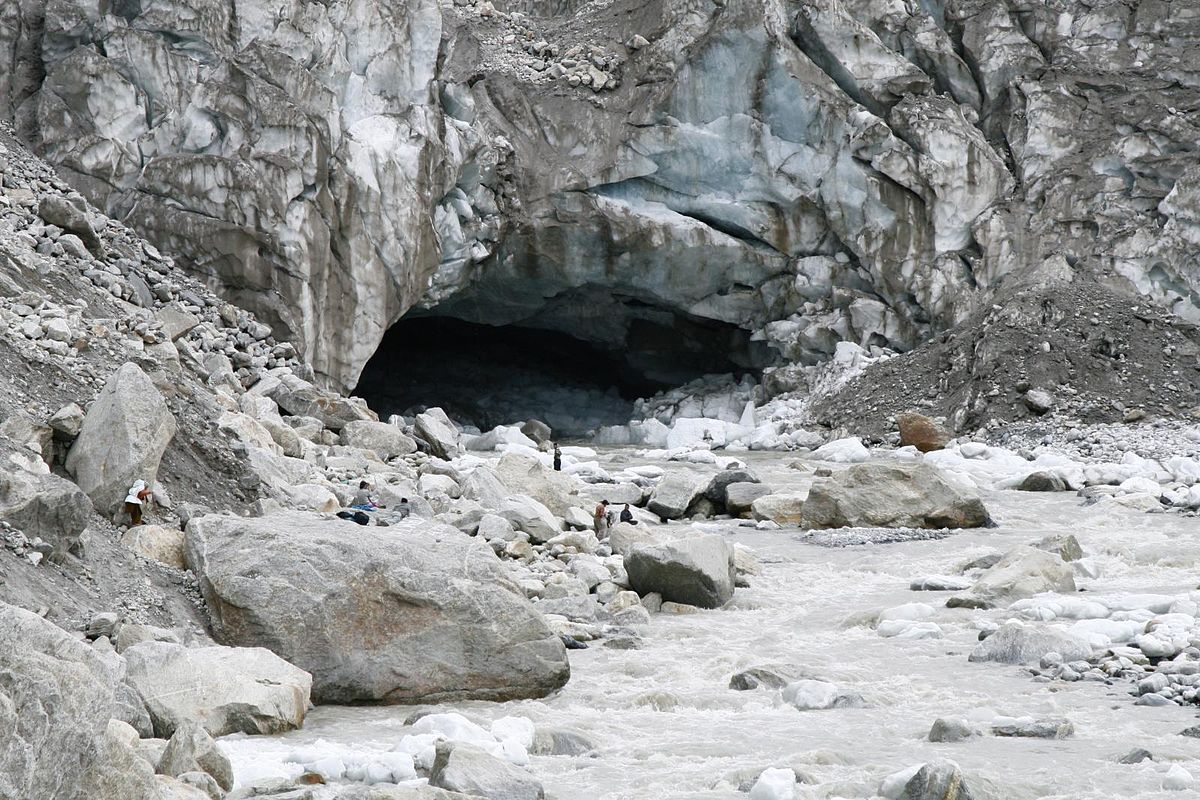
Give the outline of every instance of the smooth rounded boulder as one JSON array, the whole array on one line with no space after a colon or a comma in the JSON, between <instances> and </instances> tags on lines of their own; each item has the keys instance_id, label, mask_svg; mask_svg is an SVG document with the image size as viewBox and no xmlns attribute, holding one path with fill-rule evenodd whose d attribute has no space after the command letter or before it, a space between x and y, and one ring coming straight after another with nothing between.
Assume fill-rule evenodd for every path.
<instances>
[{"instance_id":1,"label":"smooth rounded boulder","mask_svg":"<svg viewBox=\"0 0 1200 800\"><path fill-rule=\"evenodd\" d=\"M915 461L903 462L858 464L813 483L801 511L800 526L811 529L822 529L846 527L899 527L932 529L985 527L991 524L990 517L978 494L953 484L936 467Z\"/></svg>"},{"instance_id":2,"label":"smooth rounded boulder","mask_svg":"<svg viewBox=\"0 0 1200 800\"><path fill-rule=\"evenodd\" d=\"M390 527L361 527L312 514L292 512L255 518L210 515L189 521L186 540L187 562L197 577L208 606L214 638L227 645L264 646L313 675L313 700L324 703L397 703L469 699L503 700L544 696L565 684L570 674L565 648L486 544L444 525L411 518Z\"/></svg>"},{"instance_id":3,"label":"smooth rounded boulder","mask_svg":"<svg viewBox=\"0 0 1200 800\"><path fill-rule=\"evenodd\" d=\"M65 465L81 489L88 495L98 511L108 515L118 508L131 485L138 479L154 482L163 454L176 432L176 421L158 390L141 368L131 362L123 365L111 377L87 411L81 431L68 453Z\"/></svg>"},{"instance_id":4,"label":"smooth rounded boulder","mask_svg":"<svg viewBox=\"0 0 1200 800\"><path fill-rule=\"evenodd\" d=\"M642 596L656 591L664 600L705 608L718 608L730 600L734 592L735 572L733 551L723 537L717 534L705 534L654 545L634 545L625 557L624 565L629 577L630 586Z\"/></svg>"}]
</instances>

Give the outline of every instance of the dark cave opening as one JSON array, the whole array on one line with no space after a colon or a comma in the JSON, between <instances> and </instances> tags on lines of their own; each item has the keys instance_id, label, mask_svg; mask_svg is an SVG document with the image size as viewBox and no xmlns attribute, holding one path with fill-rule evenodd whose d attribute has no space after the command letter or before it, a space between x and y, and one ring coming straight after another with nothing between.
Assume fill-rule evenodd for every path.
<instances>
[{"instance_id":1,"label":"dark cave opening","mask_svg":"<svg viewBox=\"0 0 1200 800\"><path fill-rule=\"evenodd\" d=\"M668 324L637 318L630 320L622 347L606 347L553 330L513 325L485 325L445 316L420 315L405 317L391 327L360 377L355 393L365 398L382 416L411 413L425 407L440 406L455 419L484 429L534 418L545 420L561 435L578 436L603 425L624 424L629 420L634 401L708 374L758 372L755 359L746 356L759 350L749 339L749 332L723 323L698 323L676 317Z\"/></svg>"}]
</instances>

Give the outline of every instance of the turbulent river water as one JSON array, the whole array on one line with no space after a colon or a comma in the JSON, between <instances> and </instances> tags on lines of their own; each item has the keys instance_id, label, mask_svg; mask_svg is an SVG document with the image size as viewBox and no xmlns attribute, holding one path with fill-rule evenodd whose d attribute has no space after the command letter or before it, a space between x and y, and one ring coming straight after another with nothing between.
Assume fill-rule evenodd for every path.
<instances>
[{"instance_id":1,"label":"turbulent river water","mask_svg":"<svg viewBox=\"0 0 1200 800\"><path fill-rule=\"evenodd\" d=\"M1005 610L945 609L946 593L909 591L912 577L955 573L965 561L1058 533L1074 533L1101 574L1078 581L1087 591L1180 594L1196 589L1200 531L1196 518L1088 508L1073 494L1042 495L1010 491L984 494L998 528L958 533L941 540L829 548L801 541L798 531L762 532L720 523L727 536L756 550L763 568L725 609L690 615L654 615L639 650L616 650L598 646L571 652L572 678L562 691L547 699L499 704L459 703L446 707L483 722L507 715L526 716L539 726L564 726L583 732L598 745L595 756L534 756L529 767L553 798L647 799L652 798L745 798L738 781L764 767L791 767L807 782L798 788L799 798L872 798L882 778L903 768L939 758L952 758L966 771L992 780L1009 798L1179 798L1181 794L1160 789L1168 765L1176 762L1200 776L1200 740L1178 735L1197 720L1194 708L1134 706L1126 682L1037 683L1021 667L967 662L981 622L1005 620ZM241 782L283 772L287 753L298 744L327 742L367 749L388 749L405 733L404 720L414 709L318 707L301 730L281 737L223 739ZM863 707L801 712L782 701L778 690L733 691L727 686L732 673L764 663L790 665L863 696ZM1074 736L1061 740L978 737L949 745L926 740L935 718L953 716L988 718L997 715L1068 718L1075 726ZM913 602L930 603L945 638L914 641L882 638L870 626L854 625L853 615ZM749 454L746 459L767 483L780 488L805 487L807 473L786 467L793 457ZM1137 746L1153 752L1156 761L1124 766L1117 759ZM607 463L632 463L630 452L615 450L603 454Z\"/></svg>"}]
</instances>

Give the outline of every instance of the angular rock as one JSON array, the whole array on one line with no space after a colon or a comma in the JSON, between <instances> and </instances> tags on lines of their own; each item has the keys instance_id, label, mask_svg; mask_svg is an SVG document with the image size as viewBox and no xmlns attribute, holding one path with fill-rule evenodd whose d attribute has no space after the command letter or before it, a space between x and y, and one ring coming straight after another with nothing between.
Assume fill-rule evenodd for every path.
<instances>
[{"instance_id":1,"label":"angular rock","mask_svg":"<svg viewBox=\"0 0 1200 800\"><path fill-rule=\"evenodd\" d=\"M1074 725L1066 719L1050 719L1048 720L1016 721L997 724L991 727L992 734L1000 737L1019 738L1064 739L1074 735Z\"/></svg>"},{"instance_id":2,"label":"angular rock","mask_svg":"<svg viewBox=\"0 0 1200 800\"><path fill-rule=\"evenodd\" d=\"M42 194L38 204L38 214L45 222L63 229L78 237L92 255L98 258L103 258L105 254L104 246L88 217L83 200L73 201L64 196L53 194Z\"/></svg>"},{"instance_id":3,"label":"angular rock","mask_svg":"<svg viewBox=\"0 0 1200 800\"><path fill-rule=\"evenodd\" d=\"M159 322L163 332L171 342L175 342L197 327L200 323L200 319L177 305L167 305L155 313L155 320Z\"/></svg>"},{"instance_id":4,"label":"angular rock","mask_svg":"<svg viewBox=\"0 0 1200 800\"><path fill-rule=\"evenodd\" d=\"M897 416L897 425L899 429L901 446L913 446L922 452L929 452L944 449L953 437L951 433L928 417L915 412L905 412Z\"/></svg>"},{"instance_id":5,"label":"angular rock","mask_svg":"<svg viewBox=\"0 0 1200 800\"><path fill-rule=\"evenodd\" d=\"M772 493L771 488L758 483L737 482L729 484L725 489L724 506L727 512L733 515L742 516L750 512L755 501Z\"/></svg>"},{"instance_id":6,"label":"angular rock","mask_svg":"<svg viewBox=\"0 0 1200 800\"><path fill-rule=\"evenodd\" d=\"M751 505L752 516L758 520L768 520L779 525L799 525L802 519L804 505L807 495L796 493L780 493L765 495L754 500Z\"/></svg>"},{"instance_id":7,"label":"angular rock","mask_svg":"<svg viewBox=\"0 0 1200 800\"><path fill-rule=\"evenodd\" d=\"M78 640L50 622L21 609L0 602L0 731L5 732L0 750L0 795L15 800L155 800L153 774L149 765L135 757L119 727L109 726L114 712L115 676L92 647Z\"/></svg>"},{"instance_id":8,"label":"angular rock","mask_svg":"<svg viewBox=\"0 0 1200 800\"><path fill-rule=\"evenodd\" d=\"M154 525L142 525L129 528L121 535L121 542L124 546L143 557L180 570L186 569L184 554L184 534L180 530Z\"/></svg>"},{"instance_id":9,"label":"angular rock","mask_svg":"<svg viewBox=\"0 0 1200 800\"><path fill-rule=\"evenodd\" d=\"M520 431L532 440L539 445L550 441L553 434L551 427L543 421L532 419L526 422L521 426Z\"/></svg>"},{"instance_id":10,"label":"angular rock","mask_svg":"<svg viewBox=\"0 0 1200 800\"><path fill-rule=\"evenodd\" d=\"M648 510L664 519L679 519L684 515L692 504L704 491L706 484L701 477L687 470L678 469L669 471L655 488L647 505Z\"/></svg>"},{"instance_id":11,"label":"angular rock","mask_svg":"<svg viewBox=\"0 0 1200 800\"><path fill-rule=\"evenodd\" d=\"M1056 554L1021 545L1005 554L1000 560L981 574L969 592L969 597L992 606L1008 603L1044 592L1073 593L1076 588L1072 568Z\"/></svg>"},{"instance_id":12,"label":"angular rock","mask_svg":"<svg viewBox=\"0 0 1200 800\"><path fill-rule=\"evenodd\" d=\"M171 736L166 748L156 767L157 773L173 777L178 777L188 772L199 771L210 775L223 790L232 791L234 778L231 762L209 734L195 721L185 721L179 725Z\"/></svg>"},{"instance_id":13,"label":"angular rock","mask_svg":"<svg viewBox=\"0 0 1200 800\"><path fill-rule=\"evenodd\" d=\"M416 442L398 427L387 423L367 420L353 420L346 423L341 429L340 438L341 443L348 446L375 451L384 460L416 452L417 448Z\"/></svg>"},{"instance_id":14,"label":"angular rock","mask_svg":"<svg viewBox=\"0 0 1200 800\"><path fill-rule=\"evenodd\" d=\"M762 483L755 474L747 470L738 468L730 468L717 473L708 483L704 491L704 497L718 506L724 506L726 502L727 487L739 483L757 484Z\"/></svg>"},{"instance_id":15,"label":"angular rock","mask_svg":"<svg viewBox=\"0 0 1200 800\"><path fill-rule=\"evenodd\" d=\"M93 508L91 500L74 484L54 474L36 474L23 471L2 470L0 474L0 518L20 530L29 538L39 537L51 545L55 554L78 551L81 535L89 523Z\"/></svg>"},{"instance_id":16,"label":"angular rock","mask_svg":"<svg viewBox=\"0 0 1200 800\"><path fill-rule=\"evenodd\" d=\"M514 528L527 534L533 543L544 543L562 533L561 524L545 505L532 498L521 495L506 497L497 513L511 524Z\"/></svg>"},{"instance_id":17,"label":"angular rock","mask_svg":"<svg viewBox=\"0 0 1200 800\"><path fill-rule=\"evenodd\" d=\"M1049 628L1036 627L1015 621L1006 623L976 646L967 659L972 662L995 662L1011 664L1037 663L1048 653L1059 653L1066 662L1088 659L1092 654L1092 648L1086 641L1065 631Z\"/></svg>"},{"instance_id":18,"label":"angular rock","mask_svg":"<svg viewBox=\"0 0 1200 800\"><path fill-rule=\"evenodd\" d=\"M531 456L517 453L505 453L495 467L495 476L506 488L509 494L528 496L542 503L556 516L564 516L568 509L580 501L574 490L575 480L570 476L547 467L538 459Z\"/></svg>"},{"instance_id":19,"label":"angular rock","mask_svg":"<svg viewBox=\"0 0 1200 800\"><path fill-rule=\"evenodd\" d=\"M339 431L348 423L354 421L378 421L377 416L359 400L345 397L318 388L303 381L297 381L292 384L282 383L268 394L286 414L295 416L316 418L323 425L333 431Z\"/></svg>"},{"instance_id":20,"label":"angular rock","mask_svg":"<svg viewBox=\"0 0 1200 800\"><path fill-rule=\"evenodd\" d=\"M1076 537L1072 534L1059 534L1045 537L1034 545L1038 549L1057 554L1065 562L1077 561L1083 558L1083 551Z\"/></svg>"},{"instance_id":21,"label":"angular rock","mask_svg":"<svg viewBox=\"0 0 1200 800\"><path fill-rule=\"evenodd\" d=\"M110 514L120 506L130 486L139 479L152 483L156 478L160 461L176 430L176 421L153 382L136 364L126 363L113 374L87 412L81 432L69 451L65 466L101 513Z\"/></svg>"},{"instance_id":22,"label":"angular rock","mask_svg":"<svg viewBox=\"0 0 1200 800\"><path fill-rule=\"evenodd\" d=\"M468 744L445 742L438 742L436 749L436 754L429 780L429 785L491 800L544 800L543 786L528 772L499 759L478 748Z\"/></svg>"},{"instance_id":23,"label":"angular rock","mask_svg":"<svg viewBox=\"0 0 1200 800\"><path fill-rule=\"evenodd\" d=\"M801 526L809 528L864 527L964 528L982 527L991 523L990 518L978 494L950 483L936 467L920 462L858 464L813 483L801 513Z\"/></svg>"},{"instance_id":24,"label":"angular rock","mask_svg":"<svg viewBox=\"0 0 1200 800\"><path fill-rule=\"evenodd\" d=\"M221 642L245 646L264 645L313 675L313 699L333 703L435 701L461 698L500 699L542 696L564 685L570 673L564 648L519 587L508 578L500 561L482 540L464 537L453 528L412 518L386 528L362 527L349 536L344 522L293 512L252 519L211 515L188 522L186 555L208 604L214 636Z\"/></svg>"},{"instance_id":25,"label":"angular rock","mask_svg":"<svg viewBox=\"0 0 1200 800\"><path fill-rule=\"evenodd\" d=\"M54 436L61 441L73 441L79 434L82 428L85 417L83 409L77 403L69 403L61 408L49 419L47 424L54 432Z\"/></svg>"},{"instance_id":26,"label":"angular rock","mask_svg":"<svg viewBox=\"0 0 1200 800\"><path fill-rule=\"evenodd\" d=\"M310 675L262 647L224 647L216 646L189 648L167 642L146 641L127 648L123 654L127 664L127 681L141 695L150 714L156 735L167 739L183 723L196 720L212 737L239 732L250 734L273 734L301 727L309 704L312 679Z\"/></svg>"},{"instance_id":27,"label":"angular rock","mask_svg":"<svg viewBox=\"0 0 1200 800\"><path fill-rule=\"evenodd\" d=\"M718 608L730 600L734 592L735 574L732 549L719 534L705 534L672 541L665 544L633 547L625 558L625 568L628 573L630 586L641 595L653 592L660 594L664 600L706 608Z\"/></svg>"},{"instance_id":28,"label":"angular rock","mask_svg":"<svg viewBox=\"0 0 1200 800\"><path fill-rule=\"evenodd\" d=\"M460 434L441 409L434 408L416 416L414 426L415 435L429 445L431 453L437 457L449 460L461 455L463 451L460 441Z\"/></svg>"}]
</instances>

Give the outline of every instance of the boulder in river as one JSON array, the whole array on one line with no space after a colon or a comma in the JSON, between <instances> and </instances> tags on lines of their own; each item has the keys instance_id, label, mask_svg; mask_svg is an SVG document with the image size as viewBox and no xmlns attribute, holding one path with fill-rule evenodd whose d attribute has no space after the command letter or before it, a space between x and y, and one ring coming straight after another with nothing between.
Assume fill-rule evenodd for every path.
<instances>
[{"instance_id":1,"label":"boulder in river","mask_svg":"<svg viewBox=\"0 0 1200 800\"><path fill-rule=\"evenodd\" d=\"M648 510L664 519L678 519L684 516L694 500L701 496L706 486L703 478L688 470L680 469L668 472L655 488L647 505Z\"/></svg>"},{"instance_id":2,"label":"boulder in river","mask_svg":"<svg viewBox=\"0 0 1200 800\"><path fill-rule=\"evenodd\" d=\"M568 509L580 501L574 492L575 479L565 473L557 472L546 466L538 459L530 455L519 453L505 453L495 467L495 475L510 494L529 496L543 504L555 515L564 516Z\"/></svg>"},{"instance_id":3,"label":"boulder in river","mask_svg":"<svg viewBox=\"0 0 1200 800\"><path fill-rule=\"evenodd\" d=\"M118 508L131 485L139 479L152 483L155 479L161 459L176 430L176 422L161 394L147 375L136 364L126 363L113 374L87 411L83 426L68 454L65 466L101 513L110 514Z\"/></svg>"},{"instance_id":4,"label":"boulder in river","mask_svg":"<svg viewBox=\"0 0 1200 800\"><path fill-rule=\"evenodd\" d=\"M981 574L967 596L985 606L995 606L1047 592L1073 593L1076 589L1072 568L1057 554L1026 546L1020 546L1008 552L994 565Z\"/></svg>"},{"instance_id":5,"label":"boulder in river","mask_svg":"<svg viewBox=\"0 0 1200 800\"><path fill-rule=\"evenodd\" d=\"M429 780L430 785L472 796L497 800L544 800L543 786L531 774L472 745L452 742L438 742L436 749L436 754Z\"/></svg>"},{"instance_id":6,"label":"boulder in river","mask_svg":"<svg viewBox=\"0 0 1200 800\"><path fill-rule=\"evenodd\" d=\"M476 698L494 700L543 696L565 684L570 674L565 649L486 543L440 524L411 518L386 528L358 527L310 514L292 512L254 518L211 515L190 521L187 533L187 558L208 604L214 636L223 643L246 646L263 645L312 674L314 701L329 703L395 703Z\"/></svg>"},{"instance_id":7,"label":"boulder in river","mask_svg":"<svg viewBox=\"0 0 1200 800\"><path fill-rule=\"evenodd\" d=\"M250 734L272 734L301 727L309 704L312 680L310 675L261 647L187 647L163 641L144 641L123 651L127 666L126 681L142 696L156 734L164 739L172 736L178 726L188 721L197 721L212 737L238 732Z\"/></svg>"},{"instance_id":8,"label":"boulder in river","mask_svg":"<svg viewBox=\"0 0 1200 800\"><path fill-rule=\"evenodd\" d=\"M704 534L671 541L663 544L634 546L625 557L624 565L629 577L630 586L641 595L657 592L664 600L706 608L718 608L730 600L734 592L735 572L733 550L720 534Z\"/></svg>"},{"instance_id":9,"label":"boulder in river","mask_svg":"<svg viewBox=\"0 0 1200 800\"><path fill-rule=\"evenodd\" d=\"M799 493L779 493L765 495L752 501L751 508L753 517L758 520L768 520L779 525L800 525L806 495Z\"/></svg>"},{"instance_id":10,"label":"boulder in river","mask_svg":"<svg viewBox=\"0 0 1200 800\"><path fill-rule=\"evenodd\" d=\"M900 800L982 800L974 795L968 787L965 777L955 762L944 760L924 764L904 787Z\"/></svg>"},{"instance_id":11,"label":"boulder in river","mask_svg":"<svg viewBox=\"0 0 1200 800\"><path fill-rule=\"evenodd\" d=\"M1086 641L1063 630L1053 628L1028 625L1018 621L1011 621L1006 623L976 646L967 659L973 662L996 662L1012 664L1037 663L1048 653L1058 653L1065 662L1083 660L1092 656L1092 648Z\"/></svg>"},{"instance_id":12,"label":"boulder in river","mask_svg":"<svg viewBox=\"0 0 1200 800\"><path fill-rule=\"evenodd\" d=\"M1016 488L1021 491L1032 492L1064 492L1069 488L1063 478L1053 472L1043 471L1036 471L1026 476Z\"/></svg>"},{"instance_id":13,"label":"boulder in river","mask_svg":"<svg viewBox=\"0 0 1200 800\"><path fill-rule=\"evenodd\" d=\"M858 464L815 482L809 492L801 513L801 526L809 528L868 527L969 528L988 526L991 520L978 494L953 483L937 468L919 461Z\"/></svg>"}]
</instances>

